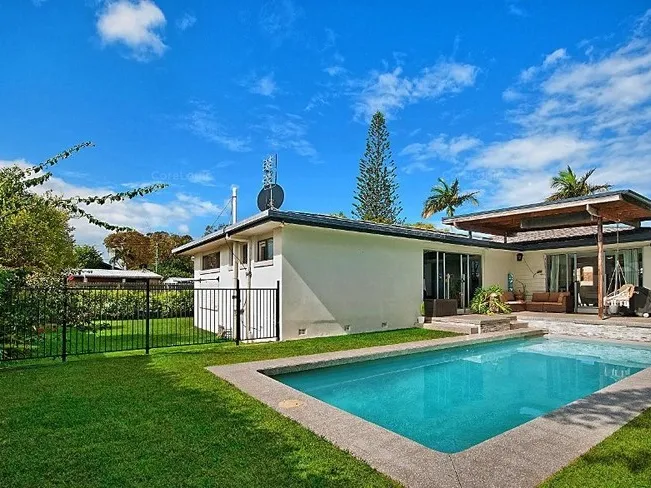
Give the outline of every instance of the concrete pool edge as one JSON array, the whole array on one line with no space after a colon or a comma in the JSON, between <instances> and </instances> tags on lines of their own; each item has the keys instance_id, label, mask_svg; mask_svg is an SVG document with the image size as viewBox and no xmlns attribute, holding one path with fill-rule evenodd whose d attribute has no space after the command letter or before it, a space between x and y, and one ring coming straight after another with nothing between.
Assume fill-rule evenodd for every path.
<instances>
[{"instance_id":1,"label":"concrete pool edge","mask_svg":"<svg viewBox=\"0 0 651 488\"><path fill-rule=\"evenodd\" d=\"M329 366L405 354L518 338L541 336L542 330L521 329L517 330L384 346L213 367L206 369L285 416L292 419L383 473L407 486L474 487L523 487L536 485L600 442L651 405L651 367L594 393L459 453L449 454L436 451L314 398L275 380L267 375Z\"/></svg>"}]
</instances>

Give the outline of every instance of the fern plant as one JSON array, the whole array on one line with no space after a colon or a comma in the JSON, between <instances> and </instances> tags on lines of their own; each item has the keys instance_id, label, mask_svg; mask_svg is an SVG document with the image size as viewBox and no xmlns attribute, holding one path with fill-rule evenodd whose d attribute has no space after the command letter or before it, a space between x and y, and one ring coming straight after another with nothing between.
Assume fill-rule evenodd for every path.
<instances>
[{"instance_id":1,"label":"fern plant","mask_svg":"<svg viewBox=\"0 0 651 488\"><path fill-rule=\"evenodd\" d=\"M502 301L502 296L503 292L502 288L496 285L492 285L488 287L477 289L473 298L471 301L470 306L472 312L478 314L486 315L499 314L507 314L512 312L510 306Z\"/></svg>"}]
</instances>

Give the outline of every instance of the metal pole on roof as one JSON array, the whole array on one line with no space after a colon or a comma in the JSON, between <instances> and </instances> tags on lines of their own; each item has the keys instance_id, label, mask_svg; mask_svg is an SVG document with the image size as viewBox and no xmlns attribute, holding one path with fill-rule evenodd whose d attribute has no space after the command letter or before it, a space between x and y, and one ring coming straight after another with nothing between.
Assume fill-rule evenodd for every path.
<instances>
[{"instance_id":1,"label":"metal pole on roof","mask_svg":"<svg viewBox=\"0 0 651 488\"><path fill-rule=\"evenodd\" d=\"M236 186L232 186L231 208L232 212L232 222L230 223L235 224L237 221L237 188Z\"/></svg>"}]
</instances>

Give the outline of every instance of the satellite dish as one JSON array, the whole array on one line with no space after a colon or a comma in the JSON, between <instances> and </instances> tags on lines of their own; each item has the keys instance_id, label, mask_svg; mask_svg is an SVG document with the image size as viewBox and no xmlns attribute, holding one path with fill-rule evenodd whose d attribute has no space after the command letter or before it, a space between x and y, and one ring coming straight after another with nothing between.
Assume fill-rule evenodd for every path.
<instances>
[{"instance_id":1,"label":"satellite dish","mask_svg":"<svg viewBox=\"0 0 651 488\"><path fill-rule=\"evenodd\" d=\"M284 201L284 191L280 185L274 183L268 187L262 189L259 193L257 198L258 210L263 211L270 209L279 209Z\"/></svg>"}]
</instances>

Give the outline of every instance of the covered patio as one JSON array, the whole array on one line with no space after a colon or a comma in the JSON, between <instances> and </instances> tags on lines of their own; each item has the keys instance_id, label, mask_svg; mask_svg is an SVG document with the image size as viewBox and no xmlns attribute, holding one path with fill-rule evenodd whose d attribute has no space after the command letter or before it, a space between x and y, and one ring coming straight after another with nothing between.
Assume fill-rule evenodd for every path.
<instances>
[{"instance_id":1,"label":"covered patio","mask_svg":"<svg viewBox=\"0 0 651 488\"><path fill-rule=\"evenodd\" d=\"M546 242L542 239L531 239L525 242L520 238L524 234L536 235L540 231L556 231L562 237L564 229L586 228L590 230L581 240L585 248L593 249L594 263L587 254L574 255L571 263L569 254L556 255L564 257L564 276L567 281L566 290L576 301L581 298L578 291L579 283L594 284L594 299L599 320L605 317L605 297L608 293L606 273L607 268L604 244L604 225L617 224L616 242L618 247L620 242L619 227L624 225L629 231L625 240L634 235L634 239L643 241L642 234L646 235L646 228L641 229L641 223L651 219L651 200L631 190L605 192L589 196L557 201L545 202L457 216L443 219L443 223L453 226L457 229L496 236L505 243L521 244L521 252L517 253L517 260L522 262L524 251L533 250L558 249L564 247L558 242ZM642 287L643 281L642 249L636 248L636 254L621 252L609 255L611 268L621 261L636 262L630 268L639 273L639 277L629 274L629 280ZM527 265L533 276L544 274L546 270L532 269ZM557 256L556 271L563 265ZM626 277L622 270L622 282L627 282ZM611 243L613 239L611 231L608 236ZM535 292L551 291L539 289Z\"/></svg>"}]
</instances>

